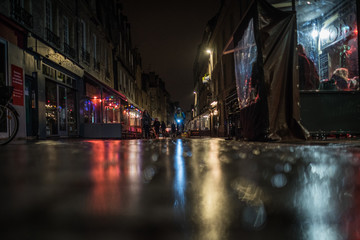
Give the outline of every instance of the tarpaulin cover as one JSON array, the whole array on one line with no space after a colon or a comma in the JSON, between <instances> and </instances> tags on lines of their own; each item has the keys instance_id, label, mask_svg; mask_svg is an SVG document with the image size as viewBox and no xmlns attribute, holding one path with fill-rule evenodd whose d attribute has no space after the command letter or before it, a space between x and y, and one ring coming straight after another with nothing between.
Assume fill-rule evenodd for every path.
<instances>
[{"instance_id":1,"label":"tarpaulin cover","mask_svg":"<svg viewBox=\"0 0 360 240\"><path fill-rule=\"evenodd\" d=\"M261 140L272 139L276 140L285 139L305 139L308 134L304 128L300 125L300 117L298 81L296 45L296 16L294 12L283 12L273 7L264 0L254 0L247 14L242 21L234 35L235 48L234 52L237 90L238 94L240 111L241 125L244 137L250 140Z\"/></svg>"}]
</instances>

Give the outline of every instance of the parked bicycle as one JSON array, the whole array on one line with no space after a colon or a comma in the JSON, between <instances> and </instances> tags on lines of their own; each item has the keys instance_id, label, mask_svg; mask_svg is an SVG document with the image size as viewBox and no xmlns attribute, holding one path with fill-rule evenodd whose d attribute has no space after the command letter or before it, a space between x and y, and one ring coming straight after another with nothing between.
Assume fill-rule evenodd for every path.
<instances>
[{"instance_id":1,"label":"parked bicycle","mask_svg":"<svg viewBox=\"0 0 360 240\"><path fill-rule=\"evenodd\" d=\"M12 140L13 140L17 133L19 128L19 115L15 109L10 103L12 102L12 97L13 87L9 86L0 86L0 145L4 145L8 143Z\"/></svg>"}]
</instances>

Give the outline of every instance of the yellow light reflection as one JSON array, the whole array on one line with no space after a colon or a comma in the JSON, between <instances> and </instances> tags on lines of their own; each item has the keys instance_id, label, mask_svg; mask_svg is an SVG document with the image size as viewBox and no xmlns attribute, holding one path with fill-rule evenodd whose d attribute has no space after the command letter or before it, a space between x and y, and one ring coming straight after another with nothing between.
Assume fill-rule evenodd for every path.
<instances>
[{"instance_id":1,"label":"yellow light reflection","mask_svg":"<svg viewBox=\"0 0 360 240\"><path fill-rule=\"evenodd\" d=\"M209 240L214 239L226 239L226 235L229 222L228 215L229 217L228 199L225 190L226 188L221 168L221 162L219 158L219 140L211 140L210 145L208 145L204 151L198 152L194 148L193 158L204 160L205 167L206 171L203 176L199 176L203 179L199 181L200 190L199 217L200 229L199 234L200 234L199 238Z\"/></svg>"}]
</instances>

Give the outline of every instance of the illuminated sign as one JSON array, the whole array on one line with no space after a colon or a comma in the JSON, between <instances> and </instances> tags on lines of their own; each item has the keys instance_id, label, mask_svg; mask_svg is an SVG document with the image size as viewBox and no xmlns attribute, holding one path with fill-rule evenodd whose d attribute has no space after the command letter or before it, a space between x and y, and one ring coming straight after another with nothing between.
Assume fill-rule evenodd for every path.
<instances>
[{"instance_id":1,"label":"illuminated sign","mask_svg":"<svg viewBox=\"0 0 360 240\"><path fill-rule=\"evenodd\" d=\"M208 83L210 81L210 77L209 74L204 74L206 75L202 77L202 82L204 83Z\"/></svg>"}]
</instances>

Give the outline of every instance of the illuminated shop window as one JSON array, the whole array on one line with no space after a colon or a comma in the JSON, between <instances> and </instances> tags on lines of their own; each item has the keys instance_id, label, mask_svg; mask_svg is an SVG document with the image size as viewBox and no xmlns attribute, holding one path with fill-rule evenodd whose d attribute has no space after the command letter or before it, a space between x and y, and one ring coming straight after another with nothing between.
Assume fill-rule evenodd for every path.
<instances>
[{"instance_id":1,"label":"illuminated shop window","mask_svg":"<svg viewBox=\"0 0 360 240\"><path fill-rule=\"evenodd\" d=\"M93 85L89 83L86 83L86 96L83 107L84 121L86 123L101 123L101 108L102 102L101 95L101 91L100 87Z\"/></svg>"},{"instance_id":2,"label":"illuminated shop window","mask_svg":"<svg viewBox=\"0 0 360 240\"><path fill-rule=\"evenodd\" d=\"M123 123L125 128L128 130L135 132L140 132L141 130L141 123L142 111L132 105L126 105L122 110L122 123Z\"/></svg>"},{"instance_id":3,"label":"illuminated shop window","mask_svg":"<svg viewBox=\"0 0 360 240\"><path fill-rule=\"evenodd\" d=\"M120 99L113 96L114 95L105 94L105 97L103 102L104 106L104 118L103 122L106 123L119 123L121 122L121 118L120 113L121 115L121 110L120 106L121 106L120 102L121 100Z\"/></svg>"},{"instance_id":4,"label":"illuminated shop window","mask_svg":"<svg viewBox=\"0 0 360 240\"><path fill-rule=\"evenodd\" d=\"M83 110L84 114L84 122L87 123L100 123L101 115L100 117L101 109L101 98L95 97L91 98L87 97L84 102Z\"/></svg>"},{"instance_id":5,"label":"illuminated shop window","mask_svg":"<svg viewBox=\"0 0 360 240\"><path fill-rule=\"evenodd\" d=\"M319 90L352 91L359 90L359 69L358 46L358 28L357 23L356 0L306 0L308 1L297 0L296 2L298 37L298 49L304 49L304 53L300 53L299 60L300 86L300 90Z\"/></svg>"}]
</instances>

